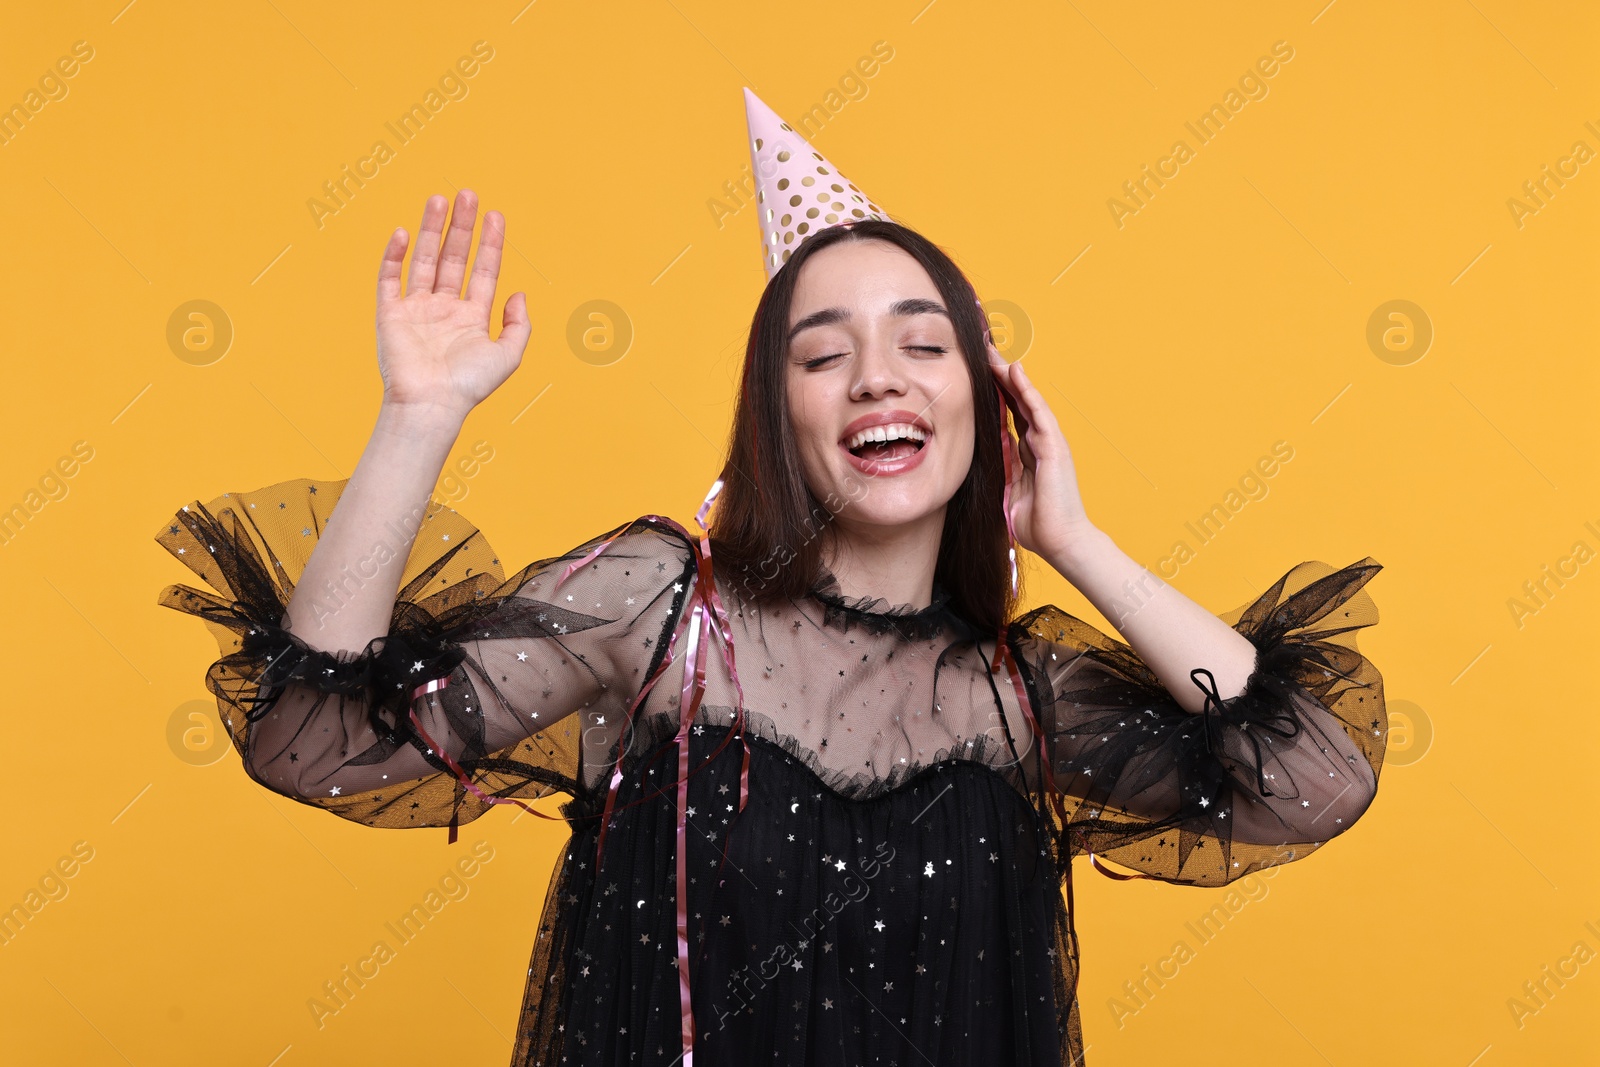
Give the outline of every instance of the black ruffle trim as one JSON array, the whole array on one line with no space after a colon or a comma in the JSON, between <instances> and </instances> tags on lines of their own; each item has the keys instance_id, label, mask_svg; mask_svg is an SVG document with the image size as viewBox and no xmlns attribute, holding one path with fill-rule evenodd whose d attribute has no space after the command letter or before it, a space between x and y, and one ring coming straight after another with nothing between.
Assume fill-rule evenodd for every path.
<instances>
[{"instance_id":1,"label":"black ruffle trim","mask_svg":"<svg viewBox=\"0 0 1600 1067\"><path fill-rule=\"evenodd\" d=\"M466 657L466 649L437 635L403 629L375 639L361 652L316 650L305 645L287 629L253 619L242 635L241 655L249 662L264 664L253 680L263 693L297 681L321 691L370 698L370 707L383 706L392 713L402 712L411 705L409 689L452 673ZM248 718L257 720L276 695L259 696Z\"/></svg>"},{"instance_id":2,"label":"black ruffle trim","mask_svg":"<svg viewBox=\"0 0 1600 1067\"><path fill-rule=\"evenodd\" d=\"M949 607L950 593L935 582L930 605L919 609L908 605L891 605L884 599L871 597L851 598L843 596L836 576L824 569L822 578L813 585L808 594L823 607L823 622L846 631L857 625L874 635L895 631L910 640L931 639L949 631L964 639L972 636L972 628Z\"/></svg>"},{"instance_id":3,"label":"black ruffle trim","mask_svg":"<svg viewBox=\"0 0 1600 1067\"><path fill-rule=\"evenodd\" d=\"M437 770L449 769L414 733L409 718L412 688L454 674L468 653L454 638L496 607L500 598L485 595L503 584L500 575L480 571L423 604L415 602L461 552L493 556L470 523L446 528L451 543L397 594L388 634L372 639L363 650L319 650L311 647L280 623L304 563L297 560L294 575L282 564L269 536L261 534L266 551L253 544L240 517L249 511L226 508L218 515L196 500L177 514L157 540L220 591L223 597L182 586L168 586L159 602L199 617L236 635L237 645L216 663L223 674L246 684L227 686L227 697L250 723L269 713L286 685L300 682L318 691L357 698L366 708L368 721L389 746L411 742ZM322 526L339 493L316 499L325 483L307 483L312 519ZM240 722L234 741L242 746L248 739ZM190 562L200 548L207 549L203 563ZM241 505L254 494L240 494ZM266 569L270 558L276 573Z\"/></svg>"}]
</instances>

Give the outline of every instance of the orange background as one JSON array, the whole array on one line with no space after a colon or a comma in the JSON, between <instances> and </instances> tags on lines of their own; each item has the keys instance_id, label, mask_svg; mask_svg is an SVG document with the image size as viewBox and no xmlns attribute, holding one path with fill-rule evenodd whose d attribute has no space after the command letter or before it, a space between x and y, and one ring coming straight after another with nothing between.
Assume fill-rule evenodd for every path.
<instances>
[{"instance_id":1,"label":"orange background","mask_svg":"<svg viewBox=\"0 0 1600 1067\"><path fill-rule=\"evenodd\" d=\"M214 737L183 733L217 646L197 621L154 606L163 585L196 580L151 539L180 505L293 478L349 476L378 411L372 295L381 246L396 225L415 231L425 197L469 185L510 224L501 296L527 291L535 333L521 370L469 420L456 454L493 456L438 488L500 551L507 573L647 511L687 522L719 467L749 318L764 282L754 215L726 193L749 165L740 88L748 84L792 124L820 105L812 141L876 201L956 254L1061 417L1091 516L1136 558L1157 569L1182 539L1195 553L1163 577L1218 614L1244 603L1302 559L1384 564L1370 589L1384 616L1361 644L1384 674L1396 730L1376 803L1357 828L1311 858L1222 891L1109 881L1080 864L1081 999L1090 1064L1594 1063L1600 917L1591 827L1596 729L1590 693L1600 522L1592 429L1600 105L1592 5L1511 3L1158 5L763 4L672 2L330 5L288 0L226 6L113 1L19 8L0 37L0 106L39 104L0 144L8 253L0 264L9 393L0 505L14 516L0 543L8 625L7 832L0 905L42 904L0 948L0 1002L9 1063L504 1063L561 825L502 810L466 826L452 849L443 832L376 832L262 791ZM306 1004L481 842L492 857L347 1006L318 1026ZM493 51L408 144L385 130L481 40ZM382 138L393 154L320 225L308 203ZM594 299L614 303L627 350L569 339L574 311ZM1198 951L1138 1010L1122 991L1182 940ZM1066 583L1031 560L1029 596L1105 624ZM1122 190L1182 140L1192 153L1141 206ZM1237 89L1237 114L1206 144L1185 127ZM173 313L195 299L212 303L210 329L168 341ZM1220 503L1235 514L1202 546L1185 526ZM1186 926L1221 903L1226 920L1202 947ZM1248 472L1282 440L1294 456L1256 483ZM850 76L879 41L893 52L869 77ZM81 40L93 57L49 79ZM1279 41L1293 56L1249 79Z\"/></svg>"}]
</instances>

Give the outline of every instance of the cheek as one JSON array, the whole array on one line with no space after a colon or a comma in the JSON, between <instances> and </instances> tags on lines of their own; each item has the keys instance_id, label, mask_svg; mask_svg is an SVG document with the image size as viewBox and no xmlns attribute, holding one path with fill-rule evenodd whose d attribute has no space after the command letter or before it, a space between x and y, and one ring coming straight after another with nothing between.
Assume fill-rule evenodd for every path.
<instances>
[{"instance_id":1,"label":"cheek","mask_svg":"<svg viewBox=\"0 0 1600 1067\"><path fill-rule=\"evenodd\" d=\"M954 442L950 450L949 463L951 481L957 485L964 481L976 459L975 441L972 429L969 425L961 434L959 440Z\"/></svg>"},{"instance_id":2,"label":"cheek","mask_svg":"<svg viewBox=\"0 0 1600 1067\"><path fill-rule=\"evenodd\" d=\"M791 379L788 385L790 423L794 441L808 484L814 486L817 479L824 474L827 451L833 444L826 429L827 424L825 399Z\"/></svg>"},{"instance_id":3,"label":"cheek","mask_svg":"<svg viewBox=\"0 0 1600 1067\"><path fill-rule=\"evenodd\" d=\"M791 423L797 433L804 431L808 434L829 415L830 398L815 375L791 373L786 382L786 394Z\"/></svg>"},{"instance_id":4,"label":"cheek","mask_svg":"<svg viewBox=\"0 0 1600 1067\"><path fill-rule=\"evenodd\" d=\"M811 441L815 435L815 409L809 398L801 394L791 391L789 401L789 424L795 441L803 451L809 451Z\"/></svg>"},{"instance_id":5,"label":"cheek","mask_svg":"<svg viewBox=\"0 0 1600 1067\"><path fill-rule=\"evenodd\" d=\"M787 382L787 395L791 421L797 433L803 428L808 436L829 438L828 443L834 443L830 435L834 427L842 425L841 414L848 414L852 403L848 393L848 387L843 375L805 373L791 376Z\"/></svg>"},{"instance_id":6,"label":"cheek","mask_svg":"<svg viewBox=\"0 0 1600 1067\"><path fill-rule=\"evenodd\" d=\"M948 463L953 472L953 478L958 483L965 478L976 457L975 428L975 413L971 390L970 378L963 372L959 379L949 383L947 395L953 395L959 392L961 397L942 417L960 429L949 438Z\"/></svg>"}]
</instances>

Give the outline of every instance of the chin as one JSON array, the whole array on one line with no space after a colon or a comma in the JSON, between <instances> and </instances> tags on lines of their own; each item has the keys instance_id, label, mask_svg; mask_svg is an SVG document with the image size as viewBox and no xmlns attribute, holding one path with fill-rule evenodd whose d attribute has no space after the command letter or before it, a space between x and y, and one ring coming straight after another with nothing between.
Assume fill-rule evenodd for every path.
<instances>
[{"instance_id":1,"label":"chin","mask_svg":"<svg viewBox=\"0 0 1600 1067\"><path fill-rule=\"evenodd\" d=\"M869 482L864 493L858 494L837 517L848 525L880 527L899 527L917 523L943 511L952 494L940 496L923 492L906 492L897 487L893 489Z\"/></svg>"}]
</instances>

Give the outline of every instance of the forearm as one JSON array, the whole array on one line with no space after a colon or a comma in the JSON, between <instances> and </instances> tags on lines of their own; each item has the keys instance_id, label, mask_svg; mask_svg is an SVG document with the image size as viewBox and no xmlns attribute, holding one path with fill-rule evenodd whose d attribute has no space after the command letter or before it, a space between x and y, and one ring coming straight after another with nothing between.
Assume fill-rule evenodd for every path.
<instances>
[{"instance_id":1,"label":"forearm","mask_svg":"<svg viewBox=\"0 0 1600 1067\"><path fill-rule=\"evenodd\" d=\"M1190 670L1201 666L1210 671L1224 701L1241 693L1255 666L1256 646L1217 616L1177 591L1123 552L1105 532L1089 526L1071 540L1072 548L1046 560L1084 595L1119 632L1185 710L1198 713L1204 705L1205 696L1190 676Z\"/></svg>"},{"instance_id":2,"label":"forearm","mask_svg":"<svg viewBox=\"0 0 1600 1067\"><path fill-rule=\"evenodd\" d=\"M360 651L374 638L386 635L411 546L428 512L434 486L461 428L463 417L440 410L383 405L373 433L324 530L319 531L315 549L289 603L282 624L310 647L326 651Z\"/></svg>"}]
</instances>

